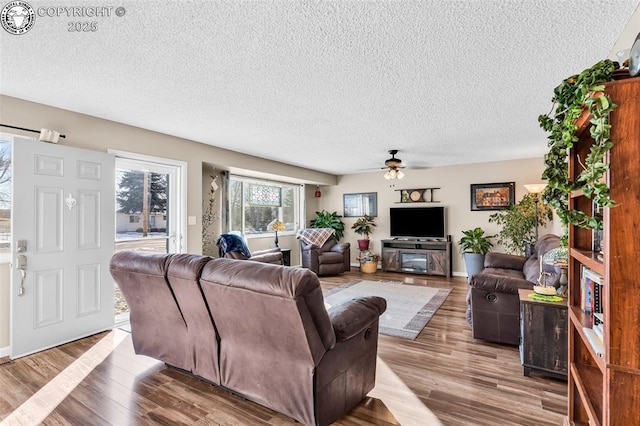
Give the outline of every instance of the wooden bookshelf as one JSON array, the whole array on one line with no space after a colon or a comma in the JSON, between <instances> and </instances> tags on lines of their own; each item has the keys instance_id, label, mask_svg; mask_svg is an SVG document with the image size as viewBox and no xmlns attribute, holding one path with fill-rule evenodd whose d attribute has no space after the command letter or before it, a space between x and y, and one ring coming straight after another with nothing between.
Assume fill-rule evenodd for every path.
<instances>
[{"instance_id":1,"label":"wooden bookshelf","mask_svg":"<svg viewBox=\"0 0 640 426\"><path fill-rule=\"evenodd\" d=\"M569 327L568 333L569 349L568 412L567 425L640 425L640 326L640 274L637 266L640 259L640 241L638 237L640 228L640 78L636 78L607 83L605 91L619 107L611 114L611 135L614 145L608 156L610 167L605 180L611 190L611 197L616 203L615 207L604 209L603 216L604 226L602 240L604 246L602 260L592 249L593 231L572 226L569 229ZM600 295L604 321L601 355L587 337L594 324L592 314L581 310L581 276L584 265L603 277ZM573 179L581 172L584 160L593 142L586 124L589 116L586 112L579 120L579 140L569 152L569 174ZM570 207L593 214L592 201L581 191L574 191L569 198Z\"/></svg>"}]
</instances>

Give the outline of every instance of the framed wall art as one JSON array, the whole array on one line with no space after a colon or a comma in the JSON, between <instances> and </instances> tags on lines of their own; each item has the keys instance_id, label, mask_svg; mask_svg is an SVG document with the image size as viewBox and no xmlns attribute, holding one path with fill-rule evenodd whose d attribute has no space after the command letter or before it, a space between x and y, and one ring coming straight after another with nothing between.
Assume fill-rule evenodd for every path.
<instances>
[{"instance_id":1,"label":"framed wall art","mask_svg":"<svg viewBox=\"0 0 640 426\"><path fill-rule=\"evenodd\" d=\"M470 194L471 196L471 211L476 211L499 210L507 208L515 203L515 182L505 182L501 183L471 184Z\"/></svg>"},{"instance_id":2,"label":"framed wall art","mask_svg":"<svg viewBox=\"0 0 640 426\"><path fill-rule=\"evenodd\" d=\"M377 216L377 192L371 192L369 193L359 193L343 194L343 201L344 217L360 217L366 215L373 216L373 217Z\"/></svg>"}]
</instances>

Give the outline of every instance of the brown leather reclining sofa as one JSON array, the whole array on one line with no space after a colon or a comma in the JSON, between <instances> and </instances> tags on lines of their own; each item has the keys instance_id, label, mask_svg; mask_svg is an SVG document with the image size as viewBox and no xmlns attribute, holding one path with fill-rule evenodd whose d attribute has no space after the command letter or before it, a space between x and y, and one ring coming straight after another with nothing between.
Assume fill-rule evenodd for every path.
<instances>
[{"instance_id":1,"label":"brown leather reclining sofa","mask_svg":"<svg viewBox=\"0 0 640 426\"><path fill-rule=\"evenodd\" d=\"M357 405L374 386L378 336L378 319L386 308L386 300L376 297L360 298L326 310L318 278L312 271L268 264L183 254L158 254L122 251L112 257L110 271L129 305L132 337L135 353L149 356L186 371L308 425L326 425L338 419Z\"/></svg>"},{"instance_id":2,"label":"brown leather reclining sofa","mask_svg":"<svg viewBox=\"0 0 640 426\"><path fill-rule=\"evenodd\" d=\"M473 338L507 344L518 345L520 333L520 302L517 289L532 289L537 280L540 273L540 257L552 249L560 246L560 238L552 234L546 234L539 239L535 246L533 255L527 258L503 253L490 252L486 255L483 271L471 277L469 291L467 295L467 320L472 326ZM546 280L549 285L556 285L559 277L552 266L543 265L543 270L546 274Z\"/></svg>"}]
</instances>

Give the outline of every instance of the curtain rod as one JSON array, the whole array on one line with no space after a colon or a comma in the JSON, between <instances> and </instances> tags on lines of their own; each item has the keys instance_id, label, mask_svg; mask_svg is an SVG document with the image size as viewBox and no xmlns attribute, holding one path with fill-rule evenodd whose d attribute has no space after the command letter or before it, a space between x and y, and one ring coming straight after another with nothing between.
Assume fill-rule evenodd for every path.
<instances>
[{"instance_id":1,"label":"curtain rod","mask_svg":"<svg viewBox=\"0 0 640 426\"><path fill-rule=\"evenodd\" d=\"M25 128L14 126L3 124L0 123L0 127L5 127L20 130L36 133L40 134L41 132L41 130L37 130ZM62 138L66 138L66 135L62 134L60 134L61 139Z\"/></svg>"}]
</instances>

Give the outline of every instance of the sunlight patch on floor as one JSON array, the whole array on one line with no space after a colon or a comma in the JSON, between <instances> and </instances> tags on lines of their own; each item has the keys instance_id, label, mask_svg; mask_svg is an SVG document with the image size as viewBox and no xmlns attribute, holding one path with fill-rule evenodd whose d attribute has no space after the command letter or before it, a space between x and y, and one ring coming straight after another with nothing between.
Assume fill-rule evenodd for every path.
<instances>
[{"instance_id":1,"label":"sunlight patch on floor","mask_svg":"<svg viewBox=\"0 0 640 426\"><path fill-rule=\"evenodd\" d=\"M0 423L2 425L27 425L40 424L99 364L103 362L129 334L117 329L109 333L81 356L56 376Z\"/></svg>"},{"instance_id":2,"label":"sunlight patch on floor","mask_svg":"<svg viewBox=\"0 0 640 426\"><path fill-rule=\"evenodd\" d=\"M381 400L401 425L405 426L437 426L442 424L439 420L422 402L411 390L391 369L380 357L377 358L376 379L376 387L367 395Z\"/></svg>"}]
</instances>

